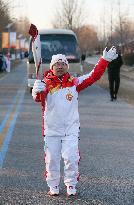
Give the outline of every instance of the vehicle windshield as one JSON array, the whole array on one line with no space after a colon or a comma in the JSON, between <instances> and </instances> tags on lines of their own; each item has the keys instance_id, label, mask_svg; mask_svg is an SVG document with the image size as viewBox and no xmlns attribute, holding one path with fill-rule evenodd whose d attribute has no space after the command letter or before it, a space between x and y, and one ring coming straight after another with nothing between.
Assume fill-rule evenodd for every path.
<instances>
[{"instance_id":1,"label":"vehicle windshield","mask_svg":"<svg viewBox=\"0 0 134 205\"><path fill-rule=\"evenodd\" d=\"M74 35L62 34L41 34L40 36L41 44L41 48L42 62L45 63L50 63L52 56L53 55L58 54L62 54L66 55L67 58L69 62L79 62L80 60L80 53L79 49L78 44Z\"/></svg>"}]
</instances>

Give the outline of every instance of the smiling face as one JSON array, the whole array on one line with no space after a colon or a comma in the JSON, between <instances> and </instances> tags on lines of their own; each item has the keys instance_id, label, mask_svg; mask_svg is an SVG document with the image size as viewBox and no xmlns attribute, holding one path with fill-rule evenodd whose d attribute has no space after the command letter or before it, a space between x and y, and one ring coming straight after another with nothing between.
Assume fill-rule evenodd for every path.
<instances>
[{"instance_id":1,"label":"smiling face","mask_svg":"<svg viewBox=\"0 0 134 205\"><path fill-rule=\"evenodd\" d=\"M69 66L65 63L61 61L59 61L55 63L52 67L53 74L59 77L66 73L67 73L68 67Z\"/></svg>"}]
</instances>

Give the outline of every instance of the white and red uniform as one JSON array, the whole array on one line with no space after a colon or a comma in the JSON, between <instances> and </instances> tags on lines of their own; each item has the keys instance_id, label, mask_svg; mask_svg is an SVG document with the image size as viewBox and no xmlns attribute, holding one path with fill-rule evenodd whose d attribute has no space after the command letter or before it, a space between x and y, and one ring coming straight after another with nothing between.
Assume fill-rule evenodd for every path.
<instances>
[{"instance_id":1,"label":"white and red uniform","mask_svg":"<svg viewBox=\"0 0 134 205\"><path fill-rule=\"evenodd\" d=\"M78 148L78 140L80 124L79 120L78 105L78 95L80 91L86 88L91 85L101 77L105 70L109 62L101 58L95 67L90 73L76 78L72 77L68 72L60 79L56 76L54 76L52 70L49 70L45 75L44 79L46 84L45 97L44 125L45 127L44 131L45 149L46 174L46 179L49 187L54 187L59 185L60 181L60 163L61 155L64 160L65 167L64 168L64 182L66 186L76 186L79 176L78 167L78 163L80 158ZM38 102L40 101L40 94L38 93L35 100Z\"/></svg>"}]
</instances>

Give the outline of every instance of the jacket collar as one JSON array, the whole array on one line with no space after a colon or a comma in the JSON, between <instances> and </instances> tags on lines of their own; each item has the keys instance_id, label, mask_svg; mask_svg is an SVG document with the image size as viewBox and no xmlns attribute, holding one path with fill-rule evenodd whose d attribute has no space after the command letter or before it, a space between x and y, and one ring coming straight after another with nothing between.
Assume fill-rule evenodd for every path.
<instances>
[{"instance_id":1,"label":"jacket collar","mask_svg":"<svg viewBox=\"0 0 134 205\"><path fill-rule=\"evenodd\" d=\"M51 80L49 81L59 82L66 83L70 77L70 74L68 72L61 77L63 78L57 78L59 77L55 76L51 70L47 70L49 71L46 71L44 76L45 80L46 81Z\"/></svg>"}]
</instances>

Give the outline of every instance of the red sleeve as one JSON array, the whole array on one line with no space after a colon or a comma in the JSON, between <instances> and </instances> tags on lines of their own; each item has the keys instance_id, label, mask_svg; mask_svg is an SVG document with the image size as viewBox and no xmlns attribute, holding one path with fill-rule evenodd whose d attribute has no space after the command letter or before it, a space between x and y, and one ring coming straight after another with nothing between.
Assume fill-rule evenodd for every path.
<instances>
[{"instance_id":1,"label":"red sleeve","mask_svg":"<svg viewBox=\"0 0 134 205\"><path fill-rule=\"evenodd\" d=\"M100 58L100 59L96 65L95 66L93 70L92 71L90 76L84 80L83 81L82 83L78 84L76 88L77 92L79 92L84 89L91 85L95 82L100 79L107 67L109 63L109 62L105 60L102 58Z\"/></svg>"},{"instance_id":2,"label":"red sleeve","mask_svg":"<svg viewBox=\"0 0 134 205\"><path fill-rule=\"evenodd\" d=\"M41 100L40 93L37 93L35 100L37 102L41 102Z\"/></svg>"}]
</instances>

